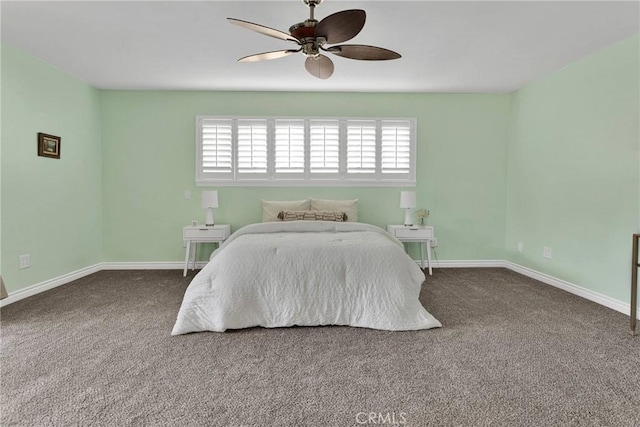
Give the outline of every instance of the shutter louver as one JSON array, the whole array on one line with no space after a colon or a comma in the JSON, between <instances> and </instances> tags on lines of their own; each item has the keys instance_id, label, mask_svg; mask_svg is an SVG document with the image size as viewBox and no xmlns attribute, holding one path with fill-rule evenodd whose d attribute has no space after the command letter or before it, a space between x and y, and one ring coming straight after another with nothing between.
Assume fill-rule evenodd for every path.
<instances>
[{"instance_id":1,"label":"shutter louver","mask_svg":"<svg viewBox=\"0 0 640 427\"><path fill-rule=\"evenodd\" d=\"M335 120L322 121L312 120L310 123L310 172L313 174L338 174L340 165L339 158L339 122Z\"/></svg>"},{"instance_id":2,"label":"shutter louver","mask_svg":"<svg viewBox=\"0 0 640 427\"><path fill-rule=\"evenodd\" d=\"M202 119L201 137L202 145L201 152L202 158L201 169L203 174L231 174L232 170L232 121L228 120Z\"/></svg>"},{"instance_id":3,"label":"shutter louver","mask_svg":"<svg viewBox=\"0 0 640 427\"><path fill-rule=\"evenodd\" d=\"M267 170L267 125L265 120L238 120L237 137L237 161L238 173L243 174L266 174Z\"/></svg>"},{"instance_id":4,"label":"shutter louver","mask_svg":"<svg viewBox=\"0 0 640 427\"><path fill-rule=\"evenodd\" d=\"M411 130L409 122L399 121L383 121L381 128L381 170L383 174L409 174L411 167Z\"/></svg>"},{"instance_id":5,"label":"shutter louver","mask_svg":"<svg viewBox=\"0 0 640 427\"><path fill-rule=\"evenodd\" d=\"M305 154L305 126L303 120L275 120L275 172L287 174L300 174L304 173Z\"/></svg>"},{"instance_id":6,"label":"shutter louver","mask_svg":"<svg viewBox=\"0 0 640 427\"><path fill-rule=\"evenodd\" d=\"M376 170L376 125L375 121L347 121L347 173L370 174L374 174Z\"/></svg>"}]
</instances>

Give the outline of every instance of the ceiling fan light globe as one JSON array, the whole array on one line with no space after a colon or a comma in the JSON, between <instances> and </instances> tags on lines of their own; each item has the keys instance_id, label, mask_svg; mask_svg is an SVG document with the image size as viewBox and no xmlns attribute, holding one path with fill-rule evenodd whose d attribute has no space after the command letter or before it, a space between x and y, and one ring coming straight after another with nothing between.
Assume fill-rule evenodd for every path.
<instances>
[{"instance_id":1,"label":"ceiling fan light globe","mask_svg":"<svg viewBox=\"0 0 640 427\"><path fill-rule=\"evenodd\" d=\"M321 54L314 58L308 57L305 62L305 67L308 72L315 77L322 79L327 79L333 74L334 68L333 62L329 58Z\"/></svg>"}]
</instances>

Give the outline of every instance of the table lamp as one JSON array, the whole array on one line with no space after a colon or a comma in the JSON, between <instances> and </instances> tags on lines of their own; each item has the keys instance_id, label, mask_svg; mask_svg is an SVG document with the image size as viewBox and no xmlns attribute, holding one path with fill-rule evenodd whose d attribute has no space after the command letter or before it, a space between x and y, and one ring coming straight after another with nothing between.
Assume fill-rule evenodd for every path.
<instances>
[{"instance_id":1,"label":"table lamp","mask_svg":"<svg viewBox=\"0 0 640 427\"><path fill-rule=\"evenodd\" d=\"M400 197L400 208L406 209L405 213L404 226L413 226L412 215L412 209L416 208L416 195L415 191L402 191Z\"/></svg>"},{"instance_id":2,"label":"table lamp","mask_svg":"<svg viewBox=\"0 0 640 427\"><path fill-rule=\"evenodd\" d=\"M218 195L217 191L201 191L201 207L206 210L206 219L205 226L213 226L214 222L213 209L218 207Z\"/></svg>"}]
</instances>

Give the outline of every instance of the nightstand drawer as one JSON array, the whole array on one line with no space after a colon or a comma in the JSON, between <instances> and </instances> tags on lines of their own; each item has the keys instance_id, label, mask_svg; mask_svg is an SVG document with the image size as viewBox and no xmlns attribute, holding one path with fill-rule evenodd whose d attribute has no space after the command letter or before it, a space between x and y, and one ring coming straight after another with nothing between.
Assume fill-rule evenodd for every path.
<instances>
[{"instance_id":1,"label":"nightstand drawer","mask_svg":"<svg viewBox=\"0 0 640 427\"><path fill-rule=\"evenodd\" d=\"M430 228L404 227L393 227L392 230L396 238L401 239L433 239L433 229L429 227Z\"/></svg>"},{"instance_id":2,"label":"nightstand drawer","mask_svg":"<svg viewBox=\"0 0 640 427\"><path fill-rule=\"evenodd\" d=\"M408 227L404 228L396 228L395 231L396 237L400 239L431 239L433 236L433 230L429 228L415 228Z\"/></svg>"},{"instance_id":3,"label":"nightstand drawer","mask_svg":"<svg viewBox=\"0 0 640 427\"><path fill-rule=\"evenodd\" d=\"M225 240L229 235L229 226L223 227L188 227L184 229L184 240L197 240L201 239L208 240Z\"/></svg>"}]
</instances>

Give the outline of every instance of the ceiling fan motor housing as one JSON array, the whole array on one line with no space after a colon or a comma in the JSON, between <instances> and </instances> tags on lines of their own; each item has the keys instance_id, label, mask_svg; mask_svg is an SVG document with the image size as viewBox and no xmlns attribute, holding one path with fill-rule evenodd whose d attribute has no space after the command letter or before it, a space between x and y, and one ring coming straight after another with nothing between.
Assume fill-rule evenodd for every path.
<instances>
[{"instance_id":1,"label":"ceiling fan motor housing","mask_svg":"<svg viewBox=\"0 0 640 427\"><path fill-rule=\"evenodd\" d=\"M316 58L319 54L320 46L326 43L326 39L323 37L315 37L315 28L318 21L314 19L308 19L303 22L292 25L289 29L290 34L301 42L302 52L308 57Z\"/></svg>"},{"instance_id":2,"label":"ceiling fan motor housing","mask_svg":"<svg viewBox=\"0 0 640 427\"><path fill-rule=\"evenodd\" d=\"M289 29L290 34L294 37L303 42L307 39L314 38L315 34L315 27L318 21L314 19L308 19L303 22L292 25Z\"/></svg>"}]
</instances>

